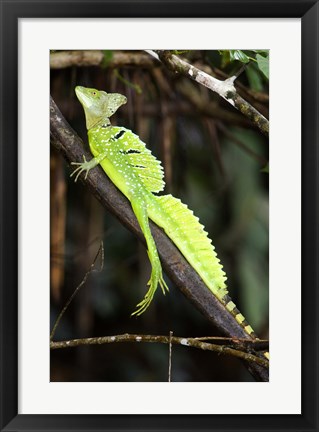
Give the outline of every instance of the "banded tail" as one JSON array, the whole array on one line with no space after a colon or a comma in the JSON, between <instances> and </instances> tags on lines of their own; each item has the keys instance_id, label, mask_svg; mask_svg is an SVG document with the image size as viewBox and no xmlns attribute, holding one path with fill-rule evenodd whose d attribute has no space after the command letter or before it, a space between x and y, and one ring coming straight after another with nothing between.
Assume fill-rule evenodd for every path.
<instances>
[{"instance_id":1,"label":"banded tail","mask_svg":"<svg viewBox=\"0 0 319 432\"><path fill-rule=\"evenodd\" d=\"M199 220L188 207L179 200L171 195L165 195L163 196L153 196L158 205L154 209L154 205L149 205L148 210L149 217L158 225L163 228L165 232L175 244L190 264L200 276L210 290L225 307L249 336L254 339L257 338L255 332L233 302L228 294L226 283L227 278L219 259L218 258L215 249L204 228L199 222Z\"/></svg>"}]
</instances>

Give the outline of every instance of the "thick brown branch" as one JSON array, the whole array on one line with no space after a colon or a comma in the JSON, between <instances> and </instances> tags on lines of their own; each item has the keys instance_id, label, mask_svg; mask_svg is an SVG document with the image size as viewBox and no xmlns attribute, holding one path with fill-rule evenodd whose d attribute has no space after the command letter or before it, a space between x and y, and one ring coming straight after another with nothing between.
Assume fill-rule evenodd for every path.
<instances>
[{"instance_id":1,"label":"thick brown branch","mask_svg":"<svg viewBox=\"0 0 319 432\"><path fill-rule=\"evenodd\" d=\"M151 229L158 248L165 272L186 297L216 326L227 336L241 338L249 338L242 328L208 289L197 273L193 269L166 235L158 226L150 222ZM102 204L108 210L125 226L145 244L145 240L128 200L124 197L108 178L99 166L90 171L86 181L81 177L91 192ZM68 162L75 161L82 162L84 153L88 161L92 156L83 150L83 143L63 117L52 98L50 102L50 128L51 144L62 153ZM268 381L268 372L256 365L252 371L257 380Z\"/></svg>"},{"instance_id":2,"label":"thick brown branch","mask_svg":"<svg viewBox=\"0 0 319 432\"><path fill-rule=\"evenodd\" d=\"M60 69L75 66L81 67L86 66L99 66L103 64L104 56L103 51L97 50L90 50L86 51L61 51L50 53L50 69ZM155 67L159 64L152 57L142 52L130 51L132 52L113 51L112 56L107 63L107 67L113 68L127 66L138 66L146 68Z\"/></svg>"},{"instance_id":3,"label":"thick brown branch","mask_svg":"<svg viewBox=\"0 0 319 432\"><path fill-rule=\"evenodd\" d=\"M128 342L138 343L142 342L153 343L175 344L185 346L211 351L221 354L230 355L239 358L248 362L257 364L265 368L269 368L269 362L262 358L256 356L250 353L248 353L231 348L225 345L218 345L201 341L201 340L194 338L186 338L171 336L149 335L126 334L91 338L76 339L56 342L50 342L50 349L57 349L68 348L86 345L98 345L111 343Z\"/></svg>"}]
</instances>

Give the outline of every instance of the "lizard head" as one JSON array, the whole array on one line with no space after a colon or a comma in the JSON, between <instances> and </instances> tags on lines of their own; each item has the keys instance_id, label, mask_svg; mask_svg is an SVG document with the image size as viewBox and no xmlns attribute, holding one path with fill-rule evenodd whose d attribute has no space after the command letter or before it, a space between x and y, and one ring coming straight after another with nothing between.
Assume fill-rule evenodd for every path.
<instances>
[{"instance_id":1,"label":"lizard head","mask_svg":"<svg viewBox=\"0 0 319 432\"><path fill-rule=\"evenodd\" d=\"M127 98L121 94L113 93L108 93L91 88L87 88L80 86L76 86L75 91L76 95L83 107L85 113L87 129L100 125L109 125L110 123L109 118L116 112L119 107L127 102Z\"/></svg>"}]
</instances>

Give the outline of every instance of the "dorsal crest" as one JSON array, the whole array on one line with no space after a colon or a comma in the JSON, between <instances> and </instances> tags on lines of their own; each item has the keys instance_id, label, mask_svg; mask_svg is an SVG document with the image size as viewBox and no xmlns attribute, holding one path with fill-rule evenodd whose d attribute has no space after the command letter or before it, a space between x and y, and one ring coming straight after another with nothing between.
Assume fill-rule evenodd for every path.
<instances>
[{"instance_id":1,"label":"dorsal crest","mask_svg":"<svg viewBox=\"0 0 319 432\"><path fill-rule=\"evenodd\" d=\"M104 128L99 128L97 133L95 129L89 132L89 137L91 149L94 154L99 152L98 147L101 140L108 144L110 151L108 158L113 162L120 163L128 167L130 172L134 174L148 191L157 193L163 190L165 186L163 169L160 161L152 154L150 150L146 148L145 144L138 136L128 129L123 127L112 126ZM95 133L101 134L98 138L94 138Z\"/></svg>"},{"instance_id":2,"label":"dorsal crest","mask_svg":"<svg viewBox=\"0 0 319 432\"><path fill-rule=\"evenodd\" d=\"M165 185L163 168L160 161L156 158L146 146L144 142L135 134L131 131L124 128L119 128L124 131L124 132L119 139L123 144L123 152L134 173L138 176L141 182L148 191L157 193L164 189Z\"/></svg>"}]
</instances>

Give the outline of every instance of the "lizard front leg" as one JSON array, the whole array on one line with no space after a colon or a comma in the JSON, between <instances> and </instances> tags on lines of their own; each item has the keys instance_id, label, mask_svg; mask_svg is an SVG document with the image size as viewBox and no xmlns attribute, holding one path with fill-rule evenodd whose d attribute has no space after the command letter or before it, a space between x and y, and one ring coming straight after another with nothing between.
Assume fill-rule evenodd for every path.
<instances>
[{"instance_id":1,"label":"lizard front leg","mask_svg":"<svg viewBox=\"0 0 319 432\"><path fill-rule=\"evenodd\" d=\"M72 177L76 172L75 183L82 172L86 171L85 178L86 180L89 171L93 168L100 164L107 155L107 152L103 152L89 161L87 161L84 154L83 157L84 162L82 163L75 162L71 162L71 165L78 165L78 167L71 173L70 177Z\"/></svg>"},{"instance_id":2,"label":"lizard front leg","mask_svg":"<svg viewBox=\"0 0 319 432\"><path fill-rule=\"evenodd\" d=\"M159 284L164 294L169 290L163 278L161 264L154 239L151 232L149 225L146 200L142 197L131 196L131 202L132 208L138 221L147 243L147 252L152 268L150 280L148 281L149 289L141 302L137 304L137 310L131 315L141 315L148 307L152 300L158 285Z\"/></svg>"}]
</instances>

